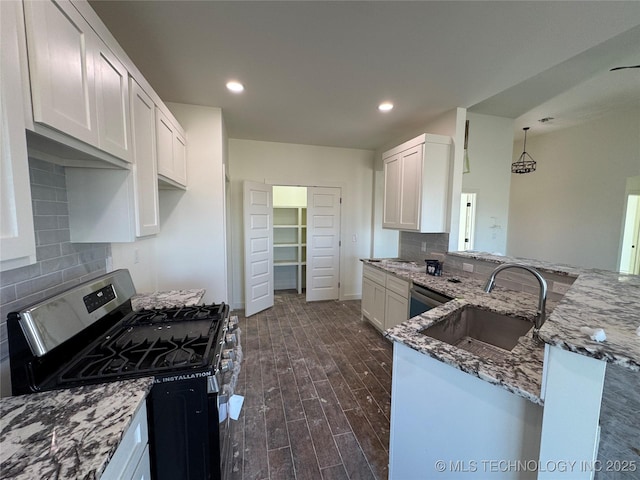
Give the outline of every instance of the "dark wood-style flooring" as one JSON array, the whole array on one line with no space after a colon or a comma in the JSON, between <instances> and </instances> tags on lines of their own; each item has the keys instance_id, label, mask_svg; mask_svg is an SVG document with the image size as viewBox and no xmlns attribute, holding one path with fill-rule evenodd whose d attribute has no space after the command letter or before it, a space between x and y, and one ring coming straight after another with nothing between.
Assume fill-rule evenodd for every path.
<instances>
[{"instance_id":1,"label":"dark wood-style flooring","mask_svg":"<svg viewBox=\"0 0 640 480\"><path fill-rule=\"evenodd\" d=\"M244 357L236 392L245 397L240 419L235 422L233 480L288 480L387 479L388 471L392 345L368 323L360 319L360 301L329 301L306 303L303 295L277 292L274 307L247 319L238 311Z\"/></svg>"}]
</instances>

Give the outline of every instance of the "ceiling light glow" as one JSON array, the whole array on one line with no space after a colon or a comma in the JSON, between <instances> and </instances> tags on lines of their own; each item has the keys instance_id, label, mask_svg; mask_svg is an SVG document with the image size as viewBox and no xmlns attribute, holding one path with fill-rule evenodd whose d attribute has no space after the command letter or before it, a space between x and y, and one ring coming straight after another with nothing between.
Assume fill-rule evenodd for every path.
<instances>
[{"instance_id":1,"label":"ceiling light glow","mask_svg":"<svg viewBox=\"0 0 640 480\"><path fill-rule=\"evenodd\" d=\"M239 93L244 91L244 87L242 83L235 81L228 81L226 85L227 89L235 93Z\"/></svg>"},{"instance_id":2,"label":"ceiling light glow","mask_svg":"<svg viewBox=\"0 0 640 480\"><path fill-rule=\"evenodd\" d=\"M387 112L393 109L393 104L389 102L382 102L378 107L379 110L383 112Z\"/></svg>"}]
</instances>

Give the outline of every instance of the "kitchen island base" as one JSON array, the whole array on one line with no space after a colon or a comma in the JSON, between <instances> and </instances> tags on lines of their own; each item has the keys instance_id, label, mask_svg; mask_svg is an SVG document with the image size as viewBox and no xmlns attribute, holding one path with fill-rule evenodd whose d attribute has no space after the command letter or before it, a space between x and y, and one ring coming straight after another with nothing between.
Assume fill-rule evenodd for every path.
<instances>
[{"instance_id":1,"label":"kitchen island base","mask_svg":"<svg viewBox=\"0 0 640 480\"><path fill-rule=\"evenodd\" d=\"M429 479L433 480L462 478L469 479L512 479L525 480L537 478L536 466L538 461L543 411L541 406L521 397L414 350L394 341L389 480Z\"/></svg>"}]
</instances>

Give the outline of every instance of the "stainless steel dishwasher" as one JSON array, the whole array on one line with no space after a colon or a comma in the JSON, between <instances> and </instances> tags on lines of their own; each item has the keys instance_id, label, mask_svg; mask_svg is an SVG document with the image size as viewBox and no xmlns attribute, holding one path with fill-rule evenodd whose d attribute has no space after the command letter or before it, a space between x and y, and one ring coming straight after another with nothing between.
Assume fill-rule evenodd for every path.
<instances>
[{"instance_id":1,"label":"stainless steel dishwasher","mask_svg":"<svg viewBox=\"0 0 640 480\"><path fill-rule=\"evenodd\" d=\"M435 308L453 299L452 298L416 284L413 284L410 293L410 307L409 318L419 315L433 308Z\"/></svg>"}]
</instances>

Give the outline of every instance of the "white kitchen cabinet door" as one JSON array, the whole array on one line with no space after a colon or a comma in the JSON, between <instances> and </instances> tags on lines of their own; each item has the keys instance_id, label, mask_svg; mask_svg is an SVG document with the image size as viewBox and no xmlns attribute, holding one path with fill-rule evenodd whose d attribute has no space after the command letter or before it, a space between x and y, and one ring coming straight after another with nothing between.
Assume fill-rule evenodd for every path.
<instances>
[{"instance_id":1,"label":"white kitchen cabinet door","mask_svg":"<svg viewBox=\"0 0 640 480\"><path fill-rule=\"evenodd\" d=\"M25 123L21 92L22 86L19 66L18 20L21 16L19 2L0 1L0 31L1 35L0 64L0 271L16 268L36 262L36 253L25 129Z\"/></svg>"},{"instance_id":2,"label":"white kitchen cabinet door","mask_svg":"<svg viewBox=\"0 0 640 480\"><path fill-rule=\"evenodd\" d=\"M384 193L383 216L383 228L398 228L400 220L400 198L401 192L400 188L401 162L400 154L396 154L391 157L384 160Z\"/></svg>"},{"instance_id":3,"label":"white kitchen cabinet door","mask_svg":"<svg viewBox=\"0 0 640 480\"><path fill-rule=\"evenodd\" d=\"M361 309L363 316L369 320L378 330L383 331L385 323L385 304L386 290L385 286L387 273L365 264L363 267L363 280Z\"/></svg>"},{"instance_id":4,"label":"white kitchen cabinet door","mask_svg":"<svg viewBox=\"0 0 640 480\"><path fill-rule=\"evenodd\" d=\"M95 75L97 102L97 115L99 138L99 148L111 154L128 162L133 162L133 156L130 137L129 80L127 71L120 61L115 57L102 41L98 40L98 44L95 54Z\"/></svg>"},{"instance_id":5,"label":"white kitchen cabinet door","mask_svg":"<svg viewBox=\"0 0 640 480\"><path fill-rule=\"evenodd\" d=\"M423 150L423 146L419 145L401 153L400 202L399 223L398 228L405 230L420 230L420 213L422 173Z\"/></svg>"},{"instance_id":6,"label":"white kitchen cabinet door","mask_svg":"<svg viewBox=\"0 0 640 480\"><path fill-rule=\"evenodd\" d=\"M65 0L47 0L45 1L25 1L24 5L29 61L34 121L46 125L96 147L99 145L95 102L94 51L99 38L71 3Z\"/></svg>"},{"instance_id":7,"label":"white kitchen cabinet door","mask_svg":"<svg viewBox=\"0 0 640 480\"><path fill-rule=\"evenodd\" d=\"M186 139L177 132L174 132L173 151L173 162L174 180L181 185L187 185L186 158Z\"/></svg>"},{"instance_id":8,"label":"white kitchen cabinet door","mask_svg":"<svg viewBox=\"0 0 640 480\"><path fill-rule=\"evenodd\" d=\"M156 107L156 126L158 175L172 185L178 187L186 187L186 140L178 131L169 118L160 109Z\"/></svg>"},{"instance_id":9,"label":"white kitchen cabinet door","mask_svg":"<svg viewBox=\"0 0 640 480\"><path fill-rule=\"evenodd\" d=\"M408 309L409 303L408 298L397 294L387 288L386 292L385 303L385 321L384 328L387 329L391 328L407 320L408 318Z\"/></svg>"},{"instance_id":10,"label":"white kitchen cabinet door","mask_svg":"<svg viewBox=\"0 0 640 480\"><path fill-rule=\"evenodd\" d=\"M159 218L158 185L157 179L155 107L151 99L134 80L130 77L132 148L134 161L133 172L135 180L134 192L136 220L136 235L140 237L158 233L160 229Z\"/></svg>"}]
</instances>

